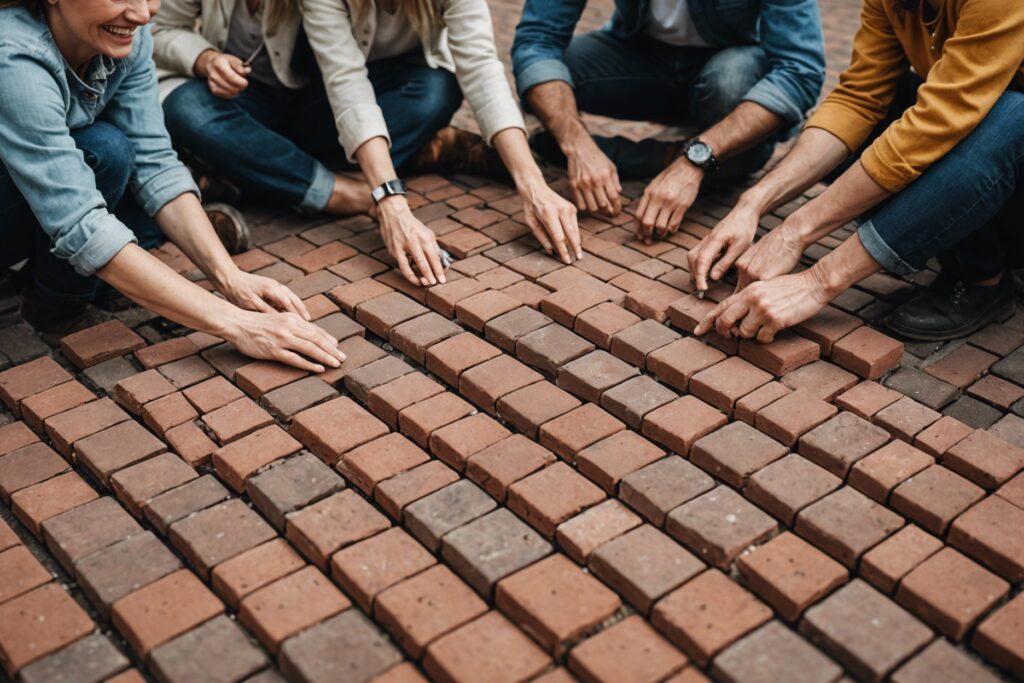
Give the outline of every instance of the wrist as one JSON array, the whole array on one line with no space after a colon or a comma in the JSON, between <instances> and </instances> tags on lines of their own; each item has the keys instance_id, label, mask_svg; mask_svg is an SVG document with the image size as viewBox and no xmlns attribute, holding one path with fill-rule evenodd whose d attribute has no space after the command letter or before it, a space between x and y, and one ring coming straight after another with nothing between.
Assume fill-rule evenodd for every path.
<instances>
[{"instance_id":1,"label":"wrist","mask_svg":"<svg viewBox=\"0 0 1024 683\"><path fill-rule=\"evenodd\" d=\"M411 212L405 195L389 195L380 200L377 205L378 210L381 216L386 217L394 217Z\"/></svg>"},{"instance_id":2,"label":"wrist","mask_svg":"<svg viewBox=\"0 0 1024 683\"><path fill-rule=\"evenodd\" d=\"M202 51L196 59L193 66L193 71L198 78L207 78L209 75L209 62L218 52L211 48L209 48Z\"/></svg>"},{"instance_id":3,"label":"wrist","mask_svg":"<svg viewBox=\"0 0 1024 683\"><path fill-rule=\"evenodd\" d=\"M580 119L574 119L571 124L567 125L560 136L556 136L560 149L566 157L577 156L590 147L596 146L593 139Z\"/></svg>"},{"instance_id":4,"label":"wrist","mask_svg":"<svg viewBox=\"0 0 1024 683\"><path fill-rule=\"evenodd\" d=\"M822 259L804 272L811 283L812 292L818 293L817 302L823 306L832 300L855 283L847 280L842 273L837 271L833 264L827 259Z\"/></svg>"}]
</instances>

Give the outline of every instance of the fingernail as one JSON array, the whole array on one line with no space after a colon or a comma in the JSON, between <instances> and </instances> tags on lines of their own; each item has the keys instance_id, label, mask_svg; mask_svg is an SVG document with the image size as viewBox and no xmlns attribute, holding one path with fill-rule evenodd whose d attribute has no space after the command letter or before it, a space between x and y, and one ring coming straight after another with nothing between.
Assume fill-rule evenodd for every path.
<instances>
[{"instance_id":1,"label":"fingernail","mask_svg":"<svg viewBox=\"0 0 1024 683\"><path fill-rule=\"evenodd\" d=\"M340 367L341 363L340 359L335 358L333 359L332 360L332 366L335 367Z\"/></svg>"},{"instance_id":2,"label":"fingernail","mask_svg":"<svg viewBox=\"0 0 1024 683\"><path fill-rule=\"evenodd\" d=\"M445 284L446 283L446 279L445 276L442 275L439 281L440 281L441 284Z\"/></svg>"},{"instance_id":3,"label":"fingernail","mask_svg":"<svg viewBox=\"0 0 1024 683\"><path fill-rule=\"evenodd\" d=\"M316 365L315 368L315 372L318 373L322 373L326 370L325 369L324 367L320 365Z\"/></svg>"}]
</instances>

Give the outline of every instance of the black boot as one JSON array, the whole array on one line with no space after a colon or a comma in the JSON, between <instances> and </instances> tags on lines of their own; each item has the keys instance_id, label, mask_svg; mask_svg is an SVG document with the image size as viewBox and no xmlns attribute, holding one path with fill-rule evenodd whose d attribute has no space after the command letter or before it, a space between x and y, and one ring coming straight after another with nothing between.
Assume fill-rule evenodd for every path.
<instances>
[{"instance_id":1,"label":"black boot","mask_svg":"<svg viewBox=\"0 0 1024 683\"><path fill-rule=\"evenodd\" d=\"M88 303L73 303L53 301L38 294L30 288L24 292L21 307L21 317L38 332L43 341L55 347L61 338L97 323L96 317L89 314Z\"/></svg>"},{"instance_id":2,"label":"black boot","mask_svg":"<svg viewBox=\"0 0 1024 683\"><path fill-rule=\"evenodd\" d=\"M1015 310L1013 278L1006 272L997 285L985 286L966 283L953 277L940 274L934 283L913 299L894 310L884 321L885 326L896 335L908 339L926 341L943 341L967 336L993 322L1001 322L1011 317Z\"/></svg>"}]
</instances>

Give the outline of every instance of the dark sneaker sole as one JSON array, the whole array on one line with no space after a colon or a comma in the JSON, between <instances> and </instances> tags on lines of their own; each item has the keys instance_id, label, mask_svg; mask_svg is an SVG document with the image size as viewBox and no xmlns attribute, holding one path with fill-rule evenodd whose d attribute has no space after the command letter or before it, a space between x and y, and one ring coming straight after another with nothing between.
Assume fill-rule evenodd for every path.
<instances>
[{"instance_id":1,"label":"dark sneaker sole","mask_svg":"<svg viewBox=\"0 0 1024 683\"><path fill-rule=\"evenodd\" d=\"M1016 310L1016 300L1011 300L1005 304L967 325L944 331L925 331L910 329L904 329L892 324L887 317L883 322L883 326L888 330L899 337L914 341L948 341L966 337L994 322L1004 322L1012 317Z\"/></svg>"}]
</instances>

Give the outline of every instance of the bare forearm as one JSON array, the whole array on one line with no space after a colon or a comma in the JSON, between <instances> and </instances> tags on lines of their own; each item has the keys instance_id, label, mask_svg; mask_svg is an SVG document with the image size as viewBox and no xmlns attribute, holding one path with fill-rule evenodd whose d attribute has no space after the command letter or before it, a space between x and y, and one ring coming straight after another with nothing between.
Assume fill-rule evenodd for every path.
<instances>
[{"instance_id":1,"label":"bare forearm","mask_svg":"<svg viewBox=\"0 0 1024 683\"><path fill-rule=\"evenodd\" d=\"M810 270L822 285L827 298L831 300L865 278L881 270L881 266L862 245L859 236L855 233L834 250L816 263Z\"/></svg>"},{"instance_id":2,"label":"bare forearm","mask_svg":"<svg viewBox=\"0 0 1024 683\"><path fill-rule=\"evenodd\" d=\"M382 137L376 137L368 140L358 147L355 153L356 159L370 187L376 187L385 182L396 178L396 173L386 139Z\"/></svg>"},{"instance_id":3,"label":"bare forearm","mask_svg":"<svg viewBox=\"0 0 1024 683\"><path fill-rule=\"evenodd\" d=\"M218 289L222 288L227 279L237 268L217 236L197 197L191 193L185 193L165 205L155 216L156 222L171 241L180 248L185 255L196 264Z\"/></svg>"},{"instance_id":4,"label":"bare forearm","mask_svg":"<svg viewBox=\"0 0 1024 683\"><path fill-rule=\"evenodd\" d=\"M499 132L492 138L492 142L509 172L512 176L516 186L520 188L536 182L544 182L543 176L532 155L524 131L518 128L508 128Z\"/></svg>"},{"instance_id":5,"label":"bare forearm","mask_svg":"<svg viewBox=\"0 0 1024 683\"><path fill-rule=\"evenodd\" d=\"M526 94L526 100L545 128L553 135L563 151L568 155L577 146L591 139L579 113L572 88L564 81L556 80L543 83L533 87Z\"/></svg>"},{"instance_id":6,"label":"bare forearm","mask_svg":"<svg viewBox=\"0 0 1024 683\"><path fill-rule=\"evenodd\" d=\"M805 248L822 237L866 212L892 195L870 177L859 161L854 164L820 195L806 204L788 218L787 222L792 223L798 230Z\"/></svg>"},{"instance_id":7,"label":"bare forearm","mask_svg":"<svg viewBox=\"0 0 1024 683\"><path fill-rule=\"evenodd\" d=\"M766 139L785 125L785 120L757 103L751 102L743 102L721 121L702 133L698 136L711 146L719 160L724 160L737 155L755 146Z\"/></svg>"},{"instance_id":8,"label":"bare forearm","mask_svg":"<svg viewBox=\"0 0 1024 683\"><path fill-rule=\"evenodd\" d=\"M849 150L839 138L826 131L816 128L809 128L801 133L794 147L784 159L758 183L743 194L739 203L750 208L760 216L795 197L819 181L849 156Z\"/></svg>"}]
</instances>

